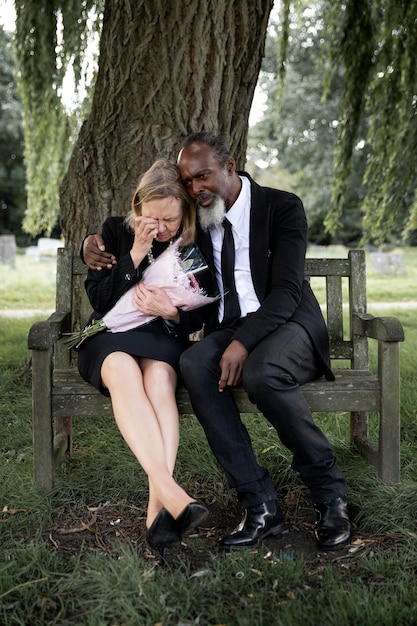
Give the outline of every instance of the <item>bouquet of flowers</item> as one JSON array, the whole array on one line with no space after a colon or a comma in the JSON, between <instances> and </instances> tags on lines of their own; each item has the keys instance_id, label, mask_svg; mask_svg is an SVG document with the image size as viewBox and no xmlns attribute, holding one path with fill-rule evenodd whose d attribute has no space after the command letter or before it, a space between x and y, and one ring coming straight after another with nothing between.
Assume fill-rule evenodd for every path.
<instances>
[{"instance_id":1,"label":"bouquet of flowers","mask_svg":"<svg viewBox=\"0 0 417 626\"><path fill-rule=\"evenodd\" d=\"M209 281L205 280L210 271L196 244L191 244L187 246L180 246L181 237L171 245L143 272L142 281L145 285L151 285L156 286L164 290L175 306L183 310L192 310L210 304L221 297L216 287L216 293L209 293L210 287L203 287L203 282L209 285ZM118 301L111 310L100 319L94 321L82 330L71 334L63 341L68 347L78 349L86 339L102 331L121 332L126 331L147 323L156 318L140 312L133 304L133 296L134 284Z\"/></svg>"}]
</instances>

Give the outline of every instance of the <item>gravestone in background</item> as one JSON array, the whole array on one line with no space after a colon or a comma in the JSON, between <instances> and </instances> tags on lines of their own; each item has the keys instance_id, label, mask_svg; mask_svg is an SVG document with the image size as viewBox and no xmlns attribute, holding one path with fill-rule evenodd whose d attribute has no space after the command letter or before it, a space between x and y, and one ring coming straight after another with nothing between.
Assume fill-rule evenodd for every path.
<instances>
[{"instance_id":1,"label":"gravestone in background","mask_svg":"<svg viewBox=\"0 0 417 626\"><path fill-rule=\"evenodd\" d=\"M397 253L383 252L370 253L370 258L375 270L379 274L385 274L389 275L396 274L406 274L406 270L402 254Z\"/></svg>"},{"instance_id":2,"label":"gravestone in background","mask_svg":"<svg viewBox=\"0 0 417 626\"><path fill-rule=\"evenodd\" d=\"M9 265L13 270L16 266L16 242L15 235L0 235L0 264L4 264Z\"/></svg>"}]
</instances>

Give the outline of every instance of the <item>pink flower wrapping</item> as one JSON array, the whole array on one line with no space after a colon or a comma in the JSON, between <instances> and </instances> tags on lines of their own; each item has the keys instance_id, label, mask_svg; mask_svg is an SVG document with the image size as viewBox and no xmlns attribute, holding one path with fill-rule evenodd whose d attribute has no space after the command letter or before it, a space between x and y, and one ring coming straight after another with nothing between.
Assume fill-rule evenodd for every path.
<instances>
[{"instance_id":1,"label":"pink flower wrapping","mask_svg":"<svg viewBox=\"0 0 417 626\"><path fill-rule=\"evenodd\" d=\"M156 286L164 290L175 306L183 310L192 310L209 304L217 300L221 296L218 292L209 295L206 290L199 282L199 276L210 271L196 244L180 247L181 238L179 238L162 253L143 273L142 282L146 285ZM136 309L133 303L133 292L135 285L122 296L109 312L102 317L78 332L70 333L65 342L69 348L77 348L89 337L104 330L108 330L114 333L126 331L147 323L156 318L142 313Z\"/></svg>"}]
</instances>

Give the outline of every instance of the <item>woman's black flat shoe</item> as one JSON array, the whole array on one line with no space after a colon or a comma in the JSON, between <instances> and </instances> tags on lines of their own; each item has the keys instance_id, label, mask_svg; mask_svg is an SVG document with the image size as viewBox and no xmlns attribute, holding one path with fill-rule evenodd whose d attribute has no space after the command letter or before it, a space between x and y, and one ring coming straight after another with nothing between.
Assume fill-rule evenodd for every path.
<instances>
[{"instance_id":1,"label":"woman's black flat shoe","mask_svg":"<svg viewBox=\"0 0 417 626\"><path fill-rule=\"evenodd\" d=\"M181 535L180 528L177 522L169 512L164 507L158 514L150 527L147 531L147 540L150 546L158 551L162 558L165 547L166 548L173 547L180 545L181 541Z\"/></svg>"},{"instance_id":2,"label":"woman's black flat shoe","mask_svg":"<svg viewBox=\"0 0 417 626\"><path fill-rule=\"evenodd\" d=\"M198 501L189 503L176 520L180 531L183 534L189 532L195 528L199 525L206 519L209 514L209 511L205 505Z\"/></svg>"}]
</instances>

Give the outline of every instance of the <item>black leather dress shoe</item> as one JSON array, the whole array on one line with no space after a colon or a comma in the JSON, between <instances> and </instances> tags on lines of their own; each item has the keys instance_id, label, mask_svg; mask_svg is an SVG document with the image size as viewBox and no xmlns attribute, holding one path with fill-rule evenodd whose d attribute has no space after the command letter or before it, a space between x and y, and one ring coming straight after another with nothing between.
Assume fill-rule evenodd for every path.
<instances>
[{"instance_id":1,"label":"black leather dress shoe","mask_svg":"<svg viewBox=\"0 0 417 626\"><path fill-rule=\"evenodd\" d=\"M285 528L285 524L283 515L276 501L269 501L246 509L241 523L231 534L223 537L219 540L219 545L226 548L234 548L255 546L261 540L270 535L277 535L282 533Z\"/></svg>"},{"instance_id":2,"label":"black leather dress shoe","mask_svg":"<svg viewBox=\"0 0 417 626\"><path fill-rule=\"evenodd\" d=\"M340 497L333 500L314 505L315 510L318 518L315 524L314 532L316 541L319 547L325 550L336 550L342 548L350 541L352 533L350 521L347 506L347 502Z\"/></svg>"},{"instance_id":3,"label":"black leather dress shoe","mask_svg":"<svg viewBox=\"0 0 417 626\"><path fill-rule=\"evenodd\" d=\"M195 501L188 504L182 512L176 519L177 524L181 533L184 534L194 529L204 521L208 517L209 512L206 506L200 502Z\"/></svg>"},{"instance_id":4,"label":"black leather dress shoe","mask_svg":"<svg viewBox=\"0 0 417 626\"><path fill-rule=\"evenodd\" d=\"M158 514L150 527L147 531L147 540L150 546L158 551L162 558L164 551L163 549L180 545L181 541L181 534L177 522L169 512L164 507Z\"/></svg>"}]
</instances>

